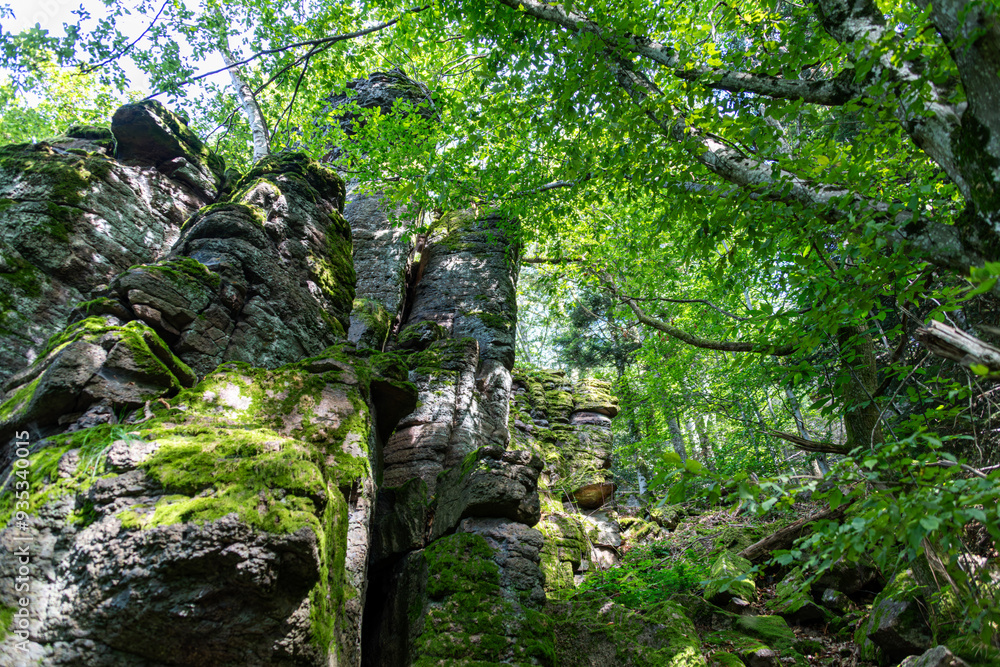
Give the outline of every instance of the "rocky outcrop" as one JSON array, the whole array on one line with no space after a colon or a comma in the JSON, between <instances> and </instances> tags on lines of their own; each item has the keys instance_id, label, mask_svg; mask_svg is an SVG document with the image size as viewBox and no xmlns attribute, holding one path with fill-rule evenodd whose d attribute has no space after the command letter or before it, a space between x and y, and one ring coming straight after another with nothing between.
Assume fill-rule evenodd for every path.
<instances>
[{"instance_id":1,"label":"rocky outcrop","mask_svg":"<svg viewBox=\"0 0 1000 667\"><path fill-rule=\"evenodd\" d=\"M518 370L514 376L510 414L511 447L534 453L546 464L539 481L542 498L543 518L538 527L546 537L542 560L549 594L559 597L575 590L576 584L590 568L606 568L618 561L622 529L616 513L603 507L613 496L614 485L606 480L611 464L611 423L618 410L607 383L591 379L572 383L562 371Z\"/></svg>"},{"instance_id":2,"label":"rocky outcrop","mask_svg":"<svg viewBox=\"0 0 1000 667\"><path fill-rule=\"evenodd\" d=\"M387 340L402 311L407 289L407 273L414 245L408 241L400 221L412 217L404 206L391 211L383 197L364 193L356 189L348 193L344 215L351 229L354 248L353 255L355 269L357 274L356 297L350 319L348 338L359 345L380 350L384 348Z\"/></svg>"},{"instance_id":3,"label":"rocky outcrop","mask_svg":"<svg viewBox=\"0 0 1000 667\"><path fill-rule=\"evenodd\" d=\"M353 298L354 275L349 258L351 246L348 228L339 213L344 193L341 179L300 155L266 158L238 183L227 201L204 208L188 220L167 258L157 263L135 266L112 279L104 297L79 305L74 314L82 320L51 340L33 366L7 380L5 402L0 408L0 440L29 424L39 433L104 400L114 410L135 408L147 401L170 396L227 361L241 361L269 369L316 354L342 338Z\"/></svg>"},{"instance_id":4,"label":"rocky outcrop","mask_svg":"<svg viewBox=\"0 0 1000 667\"><path fill-rule=\"evenodd\" d=\"M855 634L855 642L860 646L863 658L874 658L877 650L888 661L895 663L910 655L918 655L932 647L931 629L926 620L925 588L917 582L912 572L908 570L899 573L875 599L868 619L860 624Z\"/></svg>"},{"instance_id":5,"label":"rocky outcrop","mask_svg":"<svg viewBox=\"0 0 1000 667\"><path fill-rule=\"evenodd\" d=\"M407 388L398 378L378 376L379 369L394 367L384 355L373 357L343 345L299 363L269 371L240 364L226 364L139 424L106 425L51 438L35 447L29 518L0 532L0 542L12 547L23 532L32 533L42 547L33 562L32 625L27 638L31 657L47 665L167 665L183 655L185 665L326 665L328 653L346 664L358 663L366 576L368 523L374 498L373 463L378 441L375 409L380 382ZM13 547L0 554L0 595L8 607L17 598L13 586L18 565ZM18 656L11 645L5 656Z\"/></svg>"},{"instance_id":6,"label":"rocky outcrop","mask_svg":"<svg viewBox=\"0 0 1000 667\"><path fill-rule=\"evenodd\" d=\"M426 119L432 118L434 111L433 94L426 85L412 79L400 68L394 68L387 72L376 72L365 78L351 80L346 83L344 92L333 94L326 98L332 115L337 119L341 130L347 135L353 135L366 124L365 111L377 110L382 115L408 115L414 113ZM338 152L334 146L334 156Z\"/></svg>"},{"instance_id":7,"label":"rocky outcrop","mask_svg":"<svg viewBox=\"0 0 1000 667\"><path fill-rule=\"evenodd\" d=\"M32 343L31 364L9 375L0 406L0 435L9 488L0 498L0 606L28 608L28 619L3 641L0 665L336 665L485 664L586 664L569 649L583 625L546 604L546 589L574 586L579 572L614 562L623 530L609 502L610 424L618 408L602 382L570 383L561 373L513 373L519 240L515 221L477 209L420 217L423 232L412 247L392 222L409 211L386 211L380 197L352 192L335 173L297 153L266 157L246 175L227 180L221 163L175 117L154 102L127 106L115 115L113 133L84 127L55 142L16 149L97 177L63 174L32 186L37 201L79 204L67 244L71 261L41 271L60 290L58 307L36 318L52 336ZM680 609L666 607L643 621L634 664L687 657L695 649ZM429 96L392 73L352 85L351 99L363 107L398 111L400 96ZM121 181L128 205L114 226L93 209L109 185ZM28 597L15 588L22 565L14 547L27 535L34 541ZM0 218L10 237L33 229L26 197L17 218ZM26 321L41 301L21 300L12 316ZM151 247L147 250L117 240L120 229ZM95 260L98 240L122 247ZM593 507L586 515L572 501L580 491ZM159 196L173 202L153 215L146 211ZM29 349L3 331L5 350ZM356 129L355 105L346 105L343 120ZM19 253L17 272L36 260ZM87 276L71 267L89 261Z\"/></svg>"},{"instance_id":8,"label":"rocky outcrop","mask_svg":"<svg viewBox=\"0 0 1000 667\"><path fill-rule=\"evenodd\" d=\"M216 200L224 185L224 166L186 126L183 120L152 100L121 108L109 129L75 125L63 136L38 143L8 146L0 149L0 382L37 359L49 337L61 330L75 303L90 299L117 274L134 264L156 261L164 255L178 236L181 224L199 208ZM140 146L156 146L155 150L143 150Z\"/></svg>"},{"instance_id":9,"label":"rocky outcrop","mask_svg":"<svg viewBox=\"0 0 1000 667\"><path fill-rule=\"evenodd\" d=\"M268 157L237 183L223 201L200 209L149 257L163 260L136 266L134 255L95 300L76 305L71 326L49 340L30 367L12 376L0 410L0 429L19 443L25 475L4 475L25 487L16 498L8 489L1 501L0 604L11 609L27 599L30 622L7 637L0 664L93 665L225 664L294 665L359 664L371 529L381 445L417 400L403 358L357 347L343 340L354 293L350 232L341 215L345 187L334 173L299 155ZM204 198L221 187L221 161L206 152L176 156L178 146L193 146L179 122L154 105L127 108L116 114L119 159L108 172L146 169L154 184L177 181ZM20 563L14 547L28 536L33 542L29 597L15 589ZM127 222L152 241L158 222L138 213ZM88 218L92 234L102 232L102 221Z\"/></svg>"}]
</instances>

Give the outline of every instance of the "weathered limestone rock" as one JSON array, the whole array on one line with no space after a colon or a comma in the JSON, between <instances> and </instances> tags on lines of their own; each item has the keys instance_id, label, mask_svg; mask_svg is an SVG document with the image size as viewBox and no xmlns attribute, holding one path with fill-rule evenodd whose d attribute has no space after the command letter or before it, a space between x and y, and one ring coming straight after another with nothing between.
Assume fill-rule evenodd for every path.
<instances>
[{"instance_id":1,"label":"weathered limestone rock","mask_svg":"<svg viewBox=\"0 0 1000 667\"><path fill-rule=\"evenodd\" d=\"M230 201L205 208L189 220L169 257L155 264L134 266L112 280L106 296L80 305L73 314L82 319L46 345L35 364L7 381L0 410L0 438L5 443L13 431L29 424L47 436L47 428L103 399L115 410L130 409L153 399L170 396L226 361L245 361L258 367L273 368L317 353L342 338L353 298L349 231L338 211L343 201L343 183L334 173L299 155L284 155L263 160L238 185Z\"/></svg>"},{"instance_id":2,"label":"weathered limestone rock","mask_svg":"<svg viewBox=\"0 0 1000 667\"><path fill-rule=\"evenodd\" d=\"M609 385L595 380L587 380L573 385L561 371L519 371L515 373L511 414L513 448L535 452L547 463L542 477L544 490L560 494L560 500L583 488L605 483L605 476L611 465L611 419L617 412L617 404L607 393Z\"/></svg>"},{"instance_id":3,"label":"weathered limestone rock","mask_svg":"<svg viewBox=\"0 0 1000 667\"><path fill-rule=\"evenodd\" d=\"M355 183L350 183L344 213L352 231L354 246L354 262L357 272L356 299L347 338L363 347L382 350L389 334L403 312L407 289L408 272L415 269L414 246L406 234L404 223L425 227L433 221L430 215L404 206L391 207L380 193L365 192ZM348 138L367 123L365 112L376 110L383 115L418 116L429 120L433 112L431 93L426 86L409 78L402 70L394 69L387 73L375 72L369 78L348 81L345 92L327 97L332 115L339 118L339 127ZM342 153L340 146L333 146L324 161L336 166Z\"/></svg>"},{"instance_id":4,"label":"weathered limestone rock","mask_svg":"<svg viewBox=\"0 0 1000 667\"><path fill-rule=\"evenodd\" d=\"M608 394L609 386L603 382L588 380L573 384L562 371L532 371L516 370L514 375L510 414L511 448L532 452L546 463L538 484L542 495L543 518L538 528L557 544L573 543L579 533L585 555L577 558L573 548L545 547L542 563L547 575L547 591L558 597L571 592L584 571L592 567L608 568L618 561L622 530L612 512L581 513L578 508L591 509L600 507L612 497L613 484L604 480L611 463L611 421L617 410L616 401Z\"/></svg>"},{"instance_id":5,"label":"weathered limestone rock","mask_svg":"<svg viewBox=\"0 0 1000 667\"><path fill-rule=\"evenodd\" d=\"M461 466L449 470L442 475L437 487L437 504L431 536L435 538L452 530L459 520L471 517L492 517L503 518L533 527L539 521L541 513L537 488L538 475L542 468L541 460L525 452L508 452L493 446L479 449L468 456Z\"/></svg>"},{"instance_id":6,"label":"weathered limestone rock","mask_svg":"<svg viewBox=\"0 0 1000 667\"><path fill-rule=\"evenodd\" d=\"M599 508L607 502L613 496L616 486L615 484L608 482L585 485L573 492L573 500L583 509L590 510L594 510Z\"/></svg>"},{"instance_id":7,"label":"weathered limestone rock","mask_svg":"<svg viewBox=\"0 0 1000 667\"><path fill-rule=\"evenodd\" d=\"M184 665L318 665L359 663L370 515L374 500L373 466L378 440L373 403L380 383L392 384L415 400L415 392L395 378L378 376L377 368L393 368L391 355L358 354L351 346L332 347L319 357L271 371L234 363L225 365L194 388L182 392L143 423L82 430L37 443L32 459L31 515L26 528L43 546L33 561L31 652L45 665L168 665L184 655ZM13 587L18 562L11 547L0 554L0 603L10 606L17 597ZM5 547L14 544L20 528L10 525L0 532ZM15 665L19 655L11 648L0 651L0 665ZM5 525L14 506L7 495L2 508Z\"/></svg>"},{"instance_id":8,"label":"weathered limestone rock","mask_svg":"<svg viewBox=\"0 0 1000 667\"><path fill-rule=\"evenodd\" d=\"M344 195L343 181L333 172L297 153L266 157L235 185L233 194L224 202L204 209L189 220L166 262L134 268L112 281L111 292L127 308L170 341L179 356L202 376L224 361L245 361L259 367L271 368L314 355L344 336L354 294L350 231L340 212Z\"/></svg>"},{"instance_id":9,"label":"weathered limestone rock","mask_svg":"<svg viewBox=\"0 0 1000 667\"><path fill-rule=\"evenodd\" d=\"M139 322L122 323L112 316L88 318L71 326L62 334L52 339L33 366L11 377L6 386L5 400L0 406L0 442L6 443L14 433L30 425L36 430L61 422L67 424L97 402L104 402L114 408L135 408L150 400L172 396L185 387L192 387L197 379L191 370L173 354L160 337L150 328ZM5 466L9 461L6 450L0 458Z\"/></svg>"},{"instance_id":10,"label":"weathered limestone rock","mask_svg":"<svg viewBox=\"0 0 1000 667\"><path fill-rule=\"evenodd\" d=\"M99 287L133 264L155 261L164 255L176 239L182 222L199 208L215 200L222 185L222 160L209 152L180 119L153 101L127 106L127 115L144 118L144 124L114 122L111 130L76 125L65 136L34 144L14 145L0 148L0 382L35 360L48 339L65 325L73 304L93 297ZM129 147L145 142L161 143L155 162L131 153Z\"/></svg>"},{"instance_id":11,"label":"weathered limestone rock","mask_svg":"<svg viewBox=\"0 0 1000 667\"><path fill-rule=\"evenodd\" d=\"M382 197L356 191L348 193L344 215L351 229L354 247L354 264L357 273L356 292L357 296L351 314L348 339L362 346L382 350L397 317L403 308L407 285L407 269L413 247L406 239L403 226L394 226L394 222L411 217L403 207L389 212Z\"/></svg>"},{"instance_id":12,"label":"weathered limestone rock","mask_svg":"<svg viewBox=\"0 0 1000 667\"><path fill-rule=\"evenodd\" d=\"M400 332L398 348L410 350L411 379L420 387L422 407L405 419L386 447L384 485L397 486L417 476L423 479L433 495L439 472L458 465L473 451L492 444L505 448L510 439L508 423L515 312L516 254L503 230L503 221L494 217L477 218L471 213L444 217L422 254L424 266L415 287L407 321ZM434 331L433 340L410 348L408 331Z\"/></svg>"}]
</instances>

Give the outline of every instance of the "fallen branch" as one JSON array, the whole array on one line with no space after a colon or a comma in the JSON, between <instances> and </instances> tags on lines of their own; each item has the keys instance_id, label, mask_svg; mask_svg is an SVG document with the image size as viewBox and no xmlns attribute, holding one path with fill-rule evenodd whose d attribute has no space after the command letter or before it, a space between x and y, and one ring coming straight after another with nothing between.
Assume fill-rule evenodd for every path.
<instances>
[{"instance_id":1,"label":"fallen branch","mask_svg":"<svg viewBox=\"0 0 1000 667\"><path fill-rule=\"evenodd\" d=\"M914 336L927 350L936 355L956 361L966 368L971 370L973 366L985 367L988 371L984 377L990 380L1000 380L1000 349L952 326L932 320L927 325L916 330Z\"/></svg>"},{"instance_id":2,"label":"fallen branch","mask_svg":"<svg viewBox=\"0 0 1000 667\"><path fill-rule=\"evenodd\" d=\"M794 522L751 545L739 553L740 556L751 561L758 561L774 550L790 548L808 525L816 521L827 519L838 519L842 517L849 503L832 510L826 510Z\"/></svg>"}]
</instances>

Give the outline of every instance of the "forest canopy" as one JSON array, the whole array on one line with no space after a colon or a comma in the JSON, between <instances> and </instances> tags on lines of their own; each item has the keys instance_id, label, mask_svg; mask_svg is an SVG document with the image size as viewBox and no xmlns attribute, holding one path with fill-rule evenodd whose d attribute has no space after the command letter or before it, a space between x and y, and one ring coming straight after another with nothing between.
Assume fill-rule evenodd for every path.
<instances>
[{"instance_id":1,"label":"forest canopy","mask_svg":"<svg viewBox=\"0 0 1000 667\"><path fill-rule=\"evenodd\" d=\"M869 551L880 561L931 559L931 568L965 586L974 629L990 635L999 617L956 565L968 527L982 523L995 540L998 454L994 385L1000 373L1000 290L1000 28L994 3L964 0L894 2L867 0L668 2L641 0L461 0L317 2L106 2L81 9L63 29L48 25L0 34L0 133L7 142L38 140L61 133L70 121L100 122L121 102L149 95L180 111L232 168L244 170L265 154L295 149L323 159L337 146L336 167L361 187L426 210L493 209L519 221L522 246L519 363L562 367L611 379L624 406L616 424L619 484L678 500L732 494L748 506L772 512L806 489L832 508L855 503L853 521L833 527L787 556L823 563ZM343 124L330 102L355 79L397 70L416 83L415 99L392 110L357 110L364 122ZM414 237L427 232L417 218L397 221Z\"/></svg>"}]
</instances>

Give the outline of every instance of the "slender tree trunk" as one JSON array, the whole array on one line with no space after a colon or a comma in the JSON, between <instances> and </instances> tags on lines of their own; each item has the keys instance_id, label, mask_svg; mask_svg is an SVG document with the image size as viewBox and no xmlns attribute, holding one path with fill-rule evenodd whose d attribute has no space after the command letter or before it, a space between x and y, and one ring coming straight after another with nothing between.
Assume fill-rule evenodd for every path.
<instances>
[{"instance_id":1,"label":"slender tree trunk","mask_svg":"<svg viewBox=\"0 0 1000 667\"><path fill-rule=\"evenodd\" d=\"M806 426L796 397L790 386L785 386L784 391L800 437L807 440L813 440ZM829 471L829 467L827 463L825 454L821 454L811 460L811 466L815 475L821 477L826 475Z\"/></svg>"},{"instance_id":2,"label":"slender tree trunk","mask_svg":"<svg viewBox=\"0 0 1000 667\"><path fill-rule=\"evenodd\" d=\"M673 449L679 456L682 462L686 462L687 458L687 454L682 432L680 428L675 409L671 407L667 412L666 416L668 428L670 432Z\"/></svg>"},{"instance_id":3,"label":"slender tree trunk","mask_svg":"<svg viewBox=\"0 0 1000 667\"><path fill-rule=\"evenodd\" d=\"M253 149L253 159L255 163L269 154L270 150L269 144L270 140L267 122L257 102L251 87L244 77L240 68L229 47L228 36L224 34L220 42L220 48L239 102L249 123L252 137Z\"/></svg>"},{"instance_id":4,"label":"slender tree trunk","mask_svg":"<svg viewBox=\"0 0 1000 667\"><path fill-rule=\"evenodd\" d=\"M714 454L712 444L708 434L708 416L701 418L696 418L692 421L699 440L703 457L705 464L710 470L715 471Z\"/></svg>"},{"instance_id":5,"label":"slender tree trunk","mask_svg":"<svg viewBox=\"0 0 1000 667\"><path fill-rule=\"evenodd\" d=\"M635 453L633 459L636 472L639 494L641 496L645 495L648 489L648 485L647 480L642 470L642 466L637 453Z\"/></svg>"}]
</instances>

